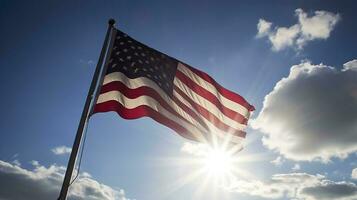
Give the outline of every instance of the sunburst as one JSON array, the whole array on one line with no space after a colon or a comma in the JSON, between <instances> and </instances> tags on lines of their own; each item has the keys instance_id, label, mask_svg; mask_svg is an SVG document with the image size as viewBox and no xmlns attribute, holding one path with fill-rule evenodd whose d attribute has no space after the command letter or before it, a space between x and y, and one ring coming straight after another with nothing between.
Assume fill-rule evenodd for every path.
<instances>
[{"instance_id":1,"label":"sunburst","mask_svg":"<svg viewBox=\"0 0 357 200\"><path fill-rule=\"evenodd\" d=\"M185 143L181 150L184 153L177 157L161 158L158 163L170 165L173 167L179 167L175 169L185 169L186 173L168 184L160 191L160 196L169 196L187 185L190 185L195 187L192 197L195 199L199 199L208 193L211 195L223 195L227 194L224 189L230 188L234 182L240 179L255 179L255 176L250 169L243 169L248 164L246 163L257 162L267 159L266 155L260 154L249 154L246 152L240 152L242 145L232 145L228 142L230 138L224 138L226 139L220 142L216 139L209 145L201 143ZM253 141L244 141L249 143Z\"/></svg>"}]
</instances>

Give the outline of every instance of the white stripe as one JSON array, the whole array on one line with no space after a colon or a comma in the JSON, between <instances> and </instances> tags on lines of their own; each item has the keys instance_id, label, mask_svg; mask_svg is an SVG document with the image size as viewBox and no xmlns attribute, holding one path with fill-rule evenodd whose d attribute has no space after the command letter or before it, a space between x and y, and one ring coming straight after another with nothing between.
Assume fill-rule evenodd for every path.
<instances>
[{"instance_id":1,"label":"white stripe","mask_svg":"<svg viewBox=\"0 0 357 200\"><path fill-rule=\"evenodd\" d=\"M104 80L103 85L110 83L110 82L119 81L126 85L129 89L134 89L145 86L153 89L174 109L178 114L201 130L202 132L206 132L207 130L196 120L189 114L186 112L173 101L166 93L151 80L145 77L141 77L133 79L132 79L128 77L124 74L120 72L115 72L105 76Z\"/></svg>"},{"instance_id":2,"label":"white stripe","mask_svg":"<svg viewBox=\"0 0 357 200\"><path fill-rule=\"evenodd\" d=\"M176 86L181 90L193 101L199 105L200 105L209 111L224 123L227 124L233 128L240 130L244 130L246 127L246 125L240 123L226 116L212 103L206 99L197 94L182 82L177 78L175 76L174 82L175 86Z\"/></svg>"},{"instance_id":3,"label":"white stripe","mask_svg":"<svg viewBox=\"0 0 357 200\"><path fill-rule=\"evenodd\" d=\"M219 101L226 107L238 113L239 113L248 119L250 115L250 113L248 109L238 103L226 98L221 94L219 92L216 88L215 86L203 79L199 76L197 75L184 65L182 63L178 63L178 65L177 70L178 70L184 74L197 84L204 88L210 92L215 96L216 96Z\"/></svg>"}]
</instances>

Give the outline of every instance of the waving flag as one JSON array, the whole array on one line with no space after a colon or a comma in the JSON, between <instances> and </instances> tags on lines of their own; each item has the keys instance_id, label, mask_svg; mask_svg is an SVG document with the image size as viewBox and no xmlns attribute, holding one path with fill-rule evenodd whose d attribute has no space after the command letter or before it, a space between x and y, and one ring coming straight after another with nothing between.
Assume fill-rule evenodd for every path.
<instances>
[{"instance_id":1,"label":"waving flag","mask_svg":"<svg viewBox=\"0 0 357 200\"><path fill-rule=\"evenodd\" d=\"M115 111L122 117L126 119L135 119L146 116L152 118L158 122L172 129L180 135L188 139L203 142L212 137L221 138L225 138L229 136L231 142L239 144L246 134L244 131L250 114L254 109L243 97L219 85L215 80L205 73L171 57L149 47L135 40L121 31L115 29L113 36L114 40L108 54L109 58L106 64L106 69L104 78L96 104L94 108L94 113L102 112Z\"/></svg>"}]
</instances>

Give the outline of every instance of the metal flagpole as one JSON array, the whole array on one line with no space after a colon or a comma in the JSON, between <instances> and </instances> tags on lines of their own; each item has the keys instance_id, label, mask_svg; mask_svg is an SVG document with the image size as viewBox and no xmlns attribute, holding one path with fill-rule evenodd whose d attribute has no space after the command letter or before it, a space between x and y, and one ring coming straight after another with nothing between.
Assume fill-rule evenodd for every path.
<instances>
[{"instance_id":1,"label":"metal flagpole","mask_svg":"<svg viewBox=\"0 0 357 200\"><path fill-rule=\"evenodd\" d=\"M111 18L108 22L108 27L104 43L101 52L96 68L95 72L93 76L89 91L88 92L86 100L78 127L75 139L73 145L69 161L67 167L65 175L60 194L57 200L66 200L67 196L68 188L69 188L72 175L76 160L79 148L83 135L83 131L88 119L91 103L94 98L98 95L94 94L96 87L100 78L99 76L104 63L103 62L109 45L109 41L111 37L112 33L114 29L115 20Z\"/></svg>"}]
</instances>

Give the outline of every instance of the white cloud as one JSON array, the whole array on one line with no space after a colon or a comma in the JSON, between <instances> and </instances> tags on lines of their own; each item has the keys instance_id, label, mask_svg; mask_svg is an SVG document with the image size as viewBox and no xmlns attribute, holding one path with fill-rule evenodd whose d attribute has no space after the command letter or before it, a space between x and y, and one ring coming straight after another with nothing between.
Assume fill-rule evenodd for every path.
<instances>
[{"instance_id":1,"label":"white cloud","mask_svg":"<svg viewBox=\"0 0 357 200\"><path fill-rule=\"evenodd\" d=\"M284 161L282 156L278 156L277 158L269 162L275 165L276 166L281 166Z\"/></svg>"},{"instance_id":2,"label":"white cloud","mask_svg":"<svg viewBox=\"0 0 357 200\"><path fill-rule=\"evenodd\" d=\"M332 157L344 158L349 154L357 151L357 72L346 67L341 71L335 68L321 64L319 65L314 65L309 62L304 62L300 64L292 66L288 77L282 78L275 86L273 90L265 97L262 110L257 118L252 121L252 126L257 129L261 130L264 134L263 139L263 144L270 149L275 150L288 159L309 161L318 160L327 162Z\"/></svg>"},{"instance_id":3,"label":"white cloud","mask_svg":"<svg viewBox=\"0 0 357 200\"><path fill-rule=\"evenodd\" d=\"M60 166L54 165L47 167L41 165L36 161L32 161L34 169L32 170L25 169L7 162L0 160L0 199L19 200L25 199L30 200L41 200L56 199L58 196L62 182L65 170L65 168ZM112 200L116 199L123 200L130 200L126 198L123 190L116 190L91 178L90 174L86 173L80 175L76 182L70 187L68 199L71 200Z\"/></svg>"},{"instance_id":4,"label":"white cloud","mask_svg":"<svg viewBox=\"0 0 357 200\"><path fill-rule=\"evenodd\" d=\"M276 28L276 32L275 30L274 34L269 34L269 39L273 46L272 45L272 49L275 51L277 51L287 48L285 47L293 46L300 31L298 25L294 25L288 28L284 27L282 27Z\"/></svg>"},{"instance_id":5,"label":"white cloud","mask_svg":"<svg viewBox=\"0 0 357 200\"><path fill-rule=\"evenodd\" d=\"M328 180L323 176L318 174L317 175L313 175L305 173L291 173L289 174L274 174L270 180L264 182L259 180L238 180L229 187L229 191L245 194L251 196L255 196L272 199L285 198L300 200L352 200L357 198L357 187L354 183L346 182L335 182Z\"/></svg>"},{"instance_id":6,"label":"white cloud","mask_svg":"<svg viewBox=\"0 0 357 200\"><path fill-rule=\"evenodd\" d=\"M206 144L201 143L197 143L193 144L194 143L185 142L183 146L181 147L181 151L186 153L191 154L195 156L204 156L208 152L210 147Z\"/></svg>"},{"instance_id":7,"label":"white cloud","mask_svg":"<svg viewBox=\"0 0 357 200\"><path fill-rule=\"evenodd\" d=\"M355 168L352 170L351 177L353 179L357 179L357 168Z\"/></svg>"},{"instance_id":8,"label":"white cloud","mask_svg":"<svg viewBox=\"0 0 357 200\"><path fill-rule=\"evenodd\" d=\"M297 171L301 169L301 166L298 164L294 164L294 166L292 168L293 171Z\"/></svg>"},{"instance_id":9,"label":"white cloud","mask_svg":"<svg viewBox=\"0 0 357 200\"><path fill-rule=\"evenodd\" d=\"M343 65L343 69L342 71L352 70L357 71L357 59L355 59L353 60L348 62Z\"/></svg>"},{"instance_id":10,"label":"white cloud","mask_svg":"<svg viewBox=\"0 0 357 200\"><path fill-rule=\"evenodd\" d=\"M39 162L35 160L31 160L33 161L30 161L30 164L36 167L39 166Z\"/></svg>"},{"instance_id":11,"label":"white cloud","mask_svg":"<svg viewBox=\"0 0 357 200\"><path fill-rule=\"evenodd\" d=\"M263 19L259 19L257 26L258 31L257 36L258 38L267 37L272 45L272 49L275 51L279 51L284 49L288 47L292 47L296 49L302 49L307 42L318 39L327 39L337 23L340 19L340 15L325 11L315 11L311 17L301 9L296 9L295 13L298 18L298 23L293 25L289 27L280 27L278 26L272 29L272 22L267 21Z\"/></svg>"},{"instance_id":12,"label":"white cloud","mask_svg":"<svg viewBox=\"0 0 357 200\"><path fill-rule=\"evenodd\" d=\"M334 28L337 23L340 19L340 15L325 11L315 11L314 15L312 17L308 17L306 13L301 9L296 9L295 13L298 16L299 22L301 29L301 35L299 39L297 40L297 44L301 49L307 41L309 41L317 39L327 39L330 35L330 33Z\"/></svg>"},{"instance_id":13,"label":"white cloud","mask_svg":"<svg viewBox=\"0 0 357 200\"><path fill-rule=\"evenodd\" d=\"M263 19L259 19L259 21L257 25L258 33L257 32L257 37L260 38L264 36L268 35L271 30L272 23L267 21Z\"/></svg>"},{"instance_id":14,"label":"white cloud","mask_svg":"<svg viewBox=\"0 0 357 200\"><path fill-rule=\"evenodd\" d=\"M72 149L69 147L63 146L60 146L56 147L50 150L56 155L59 155L70 154Z\"/></svg>"}]
</instances>

